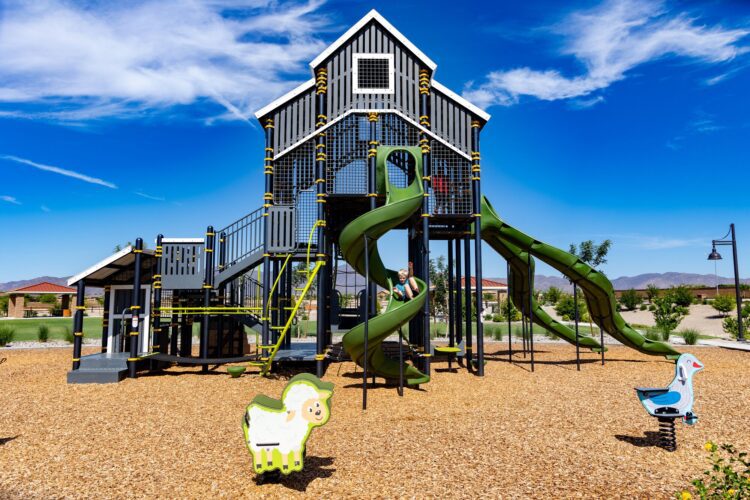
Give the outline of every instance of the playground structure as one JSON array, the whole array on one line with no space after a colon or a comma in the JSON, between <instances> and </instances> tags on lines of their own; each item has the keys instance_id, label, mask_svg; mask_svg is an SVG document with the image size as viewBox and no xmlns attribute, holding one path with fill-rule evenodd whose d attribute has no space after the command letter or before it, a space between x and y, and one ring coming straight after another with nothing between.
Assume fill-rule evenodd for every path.
<instances>
[{"instance_id":1,"label":"playground structure","mask_svg":"<svg viewBox=\"0 0 750 500\"><path fill-rule=\"evenodd\" d=\"M481 311L472 319L472 275L476 282L475 297L482 297L482 240L509 263L509 295L526 320L579 347L603 349L600 343L552 319L537 304L532 294L535 257L553 266L584 291L593 322L624 345L652 355L677 355L668 344L646 340L618 315L612 287L606 277L568 253L531 238L501 220L481 191L480 134L491 116L434 80L436 64L374 10L370 12L309 64L314 77L255 113L265 132L263 204L260 208L217 231L209 225L204 238L157 237L155 251L146 250L141 241L68 281L78 286L73 367L70 382L115 381L144 369L165 369L173 363L208 366L242 362L264 376L278 363L314 363L317 376L322 377L327 362L350 358L363 367L364 383L370 375L415 386L429 381L433 356L456 356L479 376L484 376L484 349ZM390 230L406 230L408 242L404 260L412 261L420 293L408 303L391 299L383 314L376 314L377 286L390 290L396 275L382 265L376 240ZM433 347L430 340L429 257L431 240L447 241L449 282L448 346ZM101 354L81 357L84 292L87 284L105 287L105 319ZM315 342L292 342L293 331L302 317L315 318ZM352 270L366 279L354 282L354 290L343 290L338 277ZM201 323L197 357L192 353L193 322ZM246 327L254 330L258 341L248 345ZM345 333L342 344L334 343L334 333ZM385 340L398 332L396 345Z\"/></svg>"}]
</instances>

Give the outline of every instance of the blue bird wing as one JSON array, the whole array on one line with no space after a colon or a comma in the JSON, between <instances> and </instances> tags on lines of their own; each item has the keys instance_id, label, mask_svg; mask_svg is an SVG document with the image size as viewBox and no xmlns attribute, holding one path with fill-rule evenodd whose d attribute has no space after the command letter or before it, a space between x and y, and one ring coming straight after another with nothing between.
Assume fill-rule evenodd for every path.
<instances>
[{"instance_id":1,"label":"blue bird wing","mask_svg":"<svg viewBox=\"0 0 750 500\"><path fill-rule=\"evenodd\" d=\"M681 397L680 393L675 391L671 391L663 394L654 395L649 398L652 403L659 406L670 406L675 404L680 401Z\"/></svg>"}]
</instances>

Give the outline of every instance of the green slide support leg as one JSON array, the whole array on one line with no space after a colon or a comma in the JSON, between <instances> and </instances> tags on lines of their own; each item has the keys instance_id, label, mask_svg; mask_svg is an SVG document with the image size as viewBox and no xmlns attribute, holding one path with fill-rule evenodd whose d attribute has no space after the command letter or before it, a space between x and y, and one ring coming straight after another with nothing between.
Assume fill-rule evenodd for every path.
<instances>
[{"instance_id":1,"label":"green slide support leg","mask_svg":"<svg viewBox=\"0 0 750 500\"><path fill-rule=\"evenodd\" d=\"M532 238L514 228L501 220L485 196L482 200L481 216L482 236L494 249L511 263L511 278L514 285L522 290L515 290L513 299L516 304L522 304L521 300L528 300L528 259L535 257L559 271L580 287L584 293L592 320L602 329L614 338L629 347L650 355L680 355L668 343L648 340L630 326L617 311L613 287L605 275L592 268L574 255ZM569 341L572 330L551 319L534 301L532 305L535 322ZM580 337L581 345L590 348L598 347L598 343L589 337ZM583 338L589 338L584 345ZM574 343L576 334L572 333Z\"/></svg>"},{"instance_id":2,"label":"green slide support leg","mask_svg":"<svg viewBox=\"0 0 750 500\"><path fill-rule=\"evenodd\" d=\"M343 229L338 241L344 258L360 275L365 275L365 251L369 254L370 279L380 286L390 291L398 278L397 271L386 269L378 252L377 240L390 230L400 225L422 206L423 192L421 173L421 150L417 147L379 147L377 153L377 180L378 192L386 196L385 204L356 218ZM369 320L366 354L364 347L365 341L364 322L356 326L343 337L343 348L359 366L368 363L368 372L385 378L398 379L400 370L399 361L387 357L382 350L382 342L391 334L407 323L422 310L427 294L425 283L415 278L420 291L412 300L404 302L391 297L385 311ZM416 163L416 178L405 188L391 187L386 166L386 158L395 151L406 151L413 156ZM410 364L403 364L404 380L411 385L427 383L431 378ZM369 238L366 246L364 239L364 234Z\"/></svg>"}]
</instances>

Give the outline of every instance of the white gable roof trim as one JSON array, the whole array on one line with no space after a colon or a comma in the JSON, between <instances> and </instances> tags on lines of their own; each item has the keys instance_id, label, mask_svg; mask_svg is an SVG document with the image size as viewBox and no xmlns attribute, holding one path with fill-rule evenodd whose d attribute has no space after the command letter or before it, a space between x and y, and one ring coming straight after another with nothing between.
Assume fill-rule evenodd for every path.
<instances>
[{"instance_id":1,"label":"white gable roof trim","mask_svg":"<svg viewBox=\"0 0 750 500\"><path fill-rule=\"evenodd\" d=\"M372 112L379 113L389 113L394 114L405 120L410 124L463 157L468 160L471 160L471 156L467 153L459 149L455 146L451 144L431 130L427 129L398 110L394 109L368 109L353 109L349 110L330 122L320 129L316 130L275 155L272 160L276 161L316 135L326 130L344 118L352 114L367 114Z\"/></svg>"},{"instance_id":2,"label":"white gable roof trim","mask_svg":"<svg viewBox=\"0 0 750 500\"><path fill-rule=\"evenodd\" d=\"M491 115L477 106L457 94L437 81L433 79L431 83L433 88L444 94L472 112L477 116L481 118L486 122L491 118Z\"/></svg>"},{"instance_id":3,"label":"white gable roof trim","mask_svg":"<svg viewBox=\"0 0 750 500\"><path fill-rule=\"evenodd\" d=\"M379 23L403 45L425 64L433 73L437 66L433 61L420 50L381 15L374 9L373 9L361 19L311 62L310 66L313 71L318 66L334 53L371 20L375 20Z\"/></svg>"},{"instance_id":4,"label":"white gable roof trim","mask_svg":"<svg viewBox=\"0 0 750 500\"><path fill-rule=\"evenodd\" d=\"M254 116L259 120L264 116L275 110L277 108L315 86L315 79L314 78L305 82L283 95L254 113Z\"/></svg>"}]
</instances>

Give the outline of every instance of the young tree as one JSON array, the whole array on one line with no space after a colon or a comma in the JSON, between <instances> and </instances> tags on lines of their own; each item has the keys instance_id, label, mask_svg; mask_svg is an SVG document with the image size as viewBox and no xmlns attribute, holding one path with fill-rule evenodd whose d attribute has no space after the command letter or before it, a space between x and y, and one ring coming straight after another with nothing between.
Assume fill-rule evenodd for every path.
<instances>
[{"instance_id":1,"label":"young tree","mask_svg":"<svg viewBox=\"0 0 750 500\"><path fill-rule=\"evenodd\" d=\"M648 284L647 286L646 293L647 298L650 303L653 302L654 299L660 295L660 290L656 285L652 284Z\"/></svg>"},{"instance_id":2,"label":"young tree","mask_svg":"<svg viewBox=\"0 0 750 500\"><path fill-rule=\"evenodd\" d=\"M433 318L439 315L445 315L447 312L447 272L445 261L445 257L441 255L436 259L430 259L429 264L429 274L430 282L434 287L431 293L432 305L431 309Z\"/></svg>"},{"instance_id":3,"label":"young tree","mask_svg":"<svg viewBox=\"0 0 750 500\"><path fill-rule=\"evenodd\" d=\"M521 312L518 310L510 299L506 297L506 299L500 301L499 306L500 311L499 315L501 321L507 321L509 314L511 321L521 321Z\"/></svg>"},{"instance_id":4,"label":"young tree","mask_svg":"<svg viewBox=\"0 0 750 500\"><path fill-rule=\"evenodd\" d=\"M670 288L669 294L672 298L674 303L681 307L687 308L692 304L693 300L693 295L689 287L682 285Z\"/></svg>"},{"instance_id":5,"label":"young tree","mask_svg":"<svg viewBox=\"0 0 750 500\"><path fill-rule=\"evenodd\" d=\"M723 321L723 330L727 333L735 340L738 336L738 321L736 317L730 316L732 317L726 317ZM743 331L750 331L750 303L748 303L743 305L741 314L743 321Z\"/></svg>"},{"instance_id":6,"label":"young tree","mask_svg":"<svg viewBox=\"0 0 750 500\"><path fill-rule=\"evenodd\" d=\"M570 244L569 253L570 253L576 256L584 262L594 268L607 263L606 257L612 245L612 241L608 239L597 245L593 240L587 240L582 242L577 246L573 243Z\"/></svg>"},{"instance_id":7,"label":"young tree","mask_svg":"<svg viewBox=\"0 0 750 500\"><path fill-rule=\"evenodd\" d=\"M736 306L736 301L734 297L730 295L719 295L714 298L711 304L714 309L726 316L728 312L734 310Z\"/></svg>"},{"instance_id":8,"label":"young tree","mask_svg":"<svg viewBox=\"0 0 750 500\"><path fill-rule=\"evenodd\" d=\"M558 302L564 292L561 289L551 285L543 295L543 300L545 304L554 305Z\"/></svg>"},{"instance_id":9,"label":"young tree","mask_svg":"<svg viewBox=\"0 0 750 500\"><path fill-rule=\"evenodd\" d=\"M555 307L556 312L564 321L571 321L575 319L576 305L574 302L573 296L569 294L562 294ZM585 301L579 296L577 301L578 317L579 321L589 321L590 319Z\"/></svg>"},{"instance_id":10,"label":"young tree","mask_svg":"<svg viewBox=\"0 0 750 500\"><path fill-rule=\"evenodd\" d=\"M634 310L641 304L643 300L636 290L631 288L632 289L627 290L622 293L619 301L621 305L630 310Z\"/></svg>"},{"instance_id":11,"label":"young tree","mask_svg":"<svg viewBox=\"0 0 750 500\"><path fill-rule=\"evenodd\" d=\"M669 334L678 326L686 314L686 308L676 303L675 298L671 293L654 299L655 310L652 311L656 325L662 332L665 338L668 338Z\"/></svg>"}]
</instances>

